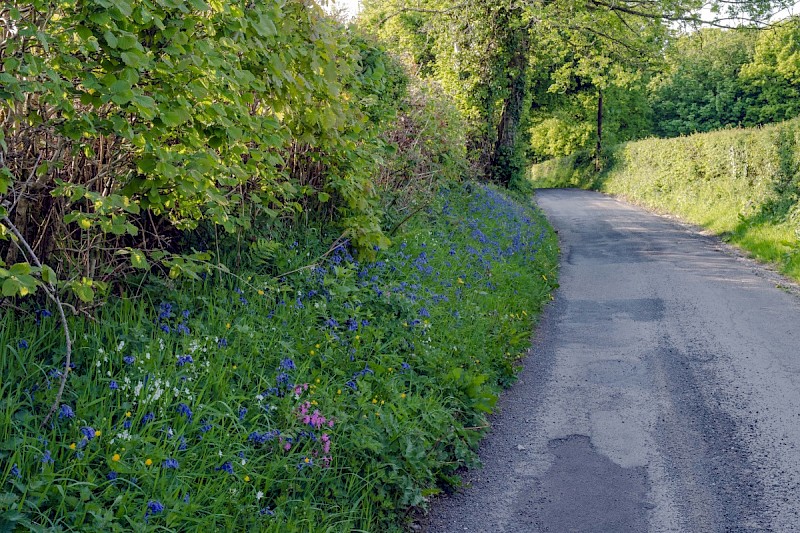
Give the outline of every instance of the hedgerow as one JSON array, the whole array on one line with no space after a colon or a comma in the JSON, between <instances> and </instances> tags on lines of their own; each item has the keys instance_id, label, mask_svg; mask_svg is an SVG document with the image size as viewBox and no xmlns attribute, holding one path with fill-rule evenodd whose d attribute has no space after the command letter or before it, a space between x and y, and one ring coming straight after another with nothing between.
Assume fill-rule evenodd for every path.
<instances>
[{"instance_id":1,"label":"hedgerow","mask_svg":"<svg viewBox=\"0 0 800 533\"><path fill-rule=\"evenodd\" d=\"M758 258L777 263L784 272L800 279L800 249L797 236L800 229L800 159L797 152L800 139L800 120L790 121L752 129L730 129L670 139L650 139L617 145L606 153L606 169L599 174L594 172L591 161L579 154L533 166L531 173L533 181L541 186L573 186L597 189L626 197L654 209L679 215L689 221L706 227L731 242L740 245Z\"/></svg>"},{"instance_id":2,"label":"hedgerow","mask_svg":"<svg viewBox=\"0 0 800 533\"><path fill-rule=\"evenodd\" d=\"M283 218L310 211L332 219L362 251L388 245L381 227L379 200L372 180L387 149L381 135L392 122L405 93L406 75L382 48L327 18L316 4L302 1L108 0L68 1L13 1L0 7L0 212L5 235L13 226L31 246L30 254L9 242L0 243L0 258L7 265L19 264L16 271L0 269L4 296L23 295L38 288L32 275L42 272L31 254L53 269L79 299L90 300L96 289L136 268L147 269L154 263L172 276L199 272L209 252L179 256L178 233L208 223L228 233L246 230L260 217Z\"/></svg>"}]
</instances>

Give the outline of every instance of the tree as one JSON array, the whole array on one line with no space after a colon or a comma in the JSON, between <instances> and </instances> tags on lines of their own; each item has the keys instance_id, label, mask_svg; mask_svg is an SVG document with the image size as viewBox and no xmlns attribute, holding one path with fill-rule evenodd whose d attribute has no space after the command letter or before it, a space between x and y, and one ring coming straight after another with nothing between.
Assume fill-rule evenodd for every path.
<instances>
[{"instance_id":1,"label":"tree","mask_svg":"<svg viewBox=\"0 0 800 533\"><path fill-rule=\"evenodd\" d=\"M602 149L605 116L620 118L615 134L619 138L630 138L642 134L646 113L629 122L617 108L610 114L611 95L620 102L641 103L642 82L650 76L651 65L660 59L677 22L698 23L699 0L629 0L620 2L603 0L549 0L545 2L518 2L514 0L464 0L456 4L440 0L366 0L361 23L401 48L423 74L436 78L455 99L468 124L468 147L473 164L480 174L505 184L512 182L521 172L528 143L523 134L531 123L531 108L535 109L534 122L544 123L547 111L574 107L577 101L583 109L589 93L594 96L595 151ZM716 2L717 11L728 16L739 16L749 12L761 17L772 5L766 0L738 1L728 3ZM563 98L551 98L551 94L560 94ZM574 131L580 137L581 127Z\"/></svg>"},{"instance_id":2,"label":"tree","mask_svg":"<svg viewBox=\"0 0 800 533\"><path fill-rule=\"evenodd\" d=\"M757 124L779 121L794 117L800 114L800 18L793 17L759 33L750 62L741 67L741 80L752 87L752 102L746 112L746 123Z\"/></svg>"},{"instance_id":3,"label":"tree","mask_svg":"<svg viewBox=\"0 0 800 533\"><path fill-rule=\"evenodd\" d=\"M667 67L665 72L655 78L651 84L651 98L654 120L654 133L667 137L713 130L726 126L752 125L753 121L748 119L749 112L756 104L753 91L740 77L740 72L745 64L752 59L758 31L751 28L731 30L712 28L706 28L679 38L666 52Z\"/></svg>"}]
</instances>

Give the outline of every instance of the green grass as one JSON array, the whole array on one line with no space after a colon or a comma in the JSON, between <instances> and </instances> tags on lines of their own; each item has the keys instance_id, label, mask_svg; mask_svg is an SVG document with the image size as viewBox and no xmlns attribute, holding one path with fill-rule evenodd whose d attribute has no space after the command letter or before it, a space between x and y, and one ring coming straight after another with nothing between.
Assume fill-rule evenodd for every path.
<instances>
[{"instance_id":1,"label":"green grass","mask_svg":"<svg viewBox=\"0 0 800 533\"><path fill-rule=\"evenodd\" d=\"M800 149L800 118L790 121L760 128L725 130L670 139L650 139L623 144L610 149L606 155L606 169L596 174L588 157L573 156L536 165L531 170L531 180L537 187L582 187L615 194L652 209L673 214L708 229L725 240L740 247L757 259L775 264L783 273L800 281L800 247L797 242L800 229Z\"/></svg>"},{"instance_id":2,"label":"green grass","mask_svg":"<svg viewBox=\"0 0 800 533\"><path fill-rule=\"evenodd\" d=\"M534 320L555 285L557 241L540 213L491 189L468 184L443 191L428 209L403 226L392 247L370 262L358 262L343 245L315 267L279 279L274 275L310 264L331 241L322 232L310 229L285 233L283 244L259 242L243 250L237 276L218 274L199 283L155 281L139 299L110 299L93 320L72 317L76 357L58 418L45 428L39 426L53 399L64 358L64 343L55 317L17 309L3 311L0 350L0 521L3 530L121 531L142 530L376 531L400 529L405 509L425 505L428 496L457 481L458 468L476 464L475 447L501 387L513 382L519 359L527 350Z\"/></svg>"}]
</instances>

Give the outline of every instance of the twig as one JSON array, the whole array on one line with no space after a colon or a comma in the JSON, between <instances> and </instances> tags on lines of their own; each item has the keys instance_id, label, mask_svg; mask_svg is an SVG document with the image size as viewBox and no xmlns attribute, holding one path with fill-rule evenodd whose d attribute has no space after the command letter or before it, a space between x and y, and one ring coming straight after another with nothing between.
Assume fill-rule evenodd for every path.
<instances>
[{"instance_id":1,"label":"twig","mask_svg":"<svg viewBox=\"0 0 800 533\"><path fill-rule=\"evenodd\" d=\"M345 232L334 241L334 242L325 253L315 259L312 263L285 273L279 275L274 278L276 280L283 278L291 274L316 267L319 262L320 261L348 242L348 239L344 239L348 232Z\"/></svg>"},{"instance_id":2,"label":"twig","mask_svg":"<svg viewBox=\"0 0 800 533\"><path fill-rule=\"evenodd\" d=\"M50 282L44 282L43 289L46 294L56 305L65 335L66 347L65 368L62 374L58 391L55 400L48 413L42 422L41 426L44 427L58 408L64 391L71 364L72 345L71 336L65 314L63 305L58 296L56 287ZM27 241L7 216L3 216L2 221L18 239L19 243L15 242L16 245L22 249L23 253L27 253L39 269L42 269L42 264L32 249Z\"/></svg>"},{"instance_id":3,"label":"twig","mask_svg":"<svg viewBox=\"0 0 800 533\"><path fill-rule=\"evenodd\" d=\"M400 222L396 225L394 227L389 233L390 236L394 236L398 229L409 220L418 213L430 205L429 201L428 203L423 204L422 206L413 211Z\"/></svg>"}]
</instances>

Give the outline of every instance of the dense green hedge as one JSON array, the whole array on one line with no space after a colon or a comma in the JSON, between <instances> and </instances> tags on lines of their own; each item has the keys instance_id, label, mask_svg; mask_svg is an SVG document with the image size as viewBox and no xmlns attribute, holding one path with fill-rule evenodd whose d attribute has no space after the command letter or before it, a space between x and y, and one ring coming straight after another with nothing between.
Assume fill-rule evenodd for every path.
<instances>
[{"instance_id":1,"label":"dense green hedge","mask_svg":"<svg viewBox=\"0 0 800 533\"><path fill-rule=\"evenodd\" d=\"M615 147L606 154L605 171L596 175L589 157L577 155L536 165L531 169L531 178L538 186L572 186L596 189L620 195L654 209L669 212L706 227L727 239L742 246L759 258L779 263L784 271L800 278L800 254L798 250L797 233L800 228L800 155L797 150L800 139L800 119L769 126L751 129L731 129L665 140L651 139L623 144Z\"/></svg>"}]
</instances>

